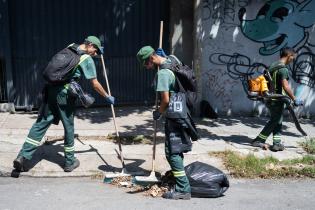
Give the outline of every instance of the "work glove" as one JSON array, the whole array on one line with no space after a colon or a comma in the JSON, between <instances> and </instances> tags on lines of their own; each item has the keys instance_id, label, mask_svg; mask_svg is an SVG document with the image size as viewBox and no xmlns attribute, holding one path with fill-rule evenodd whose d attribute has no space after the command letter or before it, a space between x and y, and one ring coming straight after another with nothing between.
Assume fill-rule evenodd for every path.
<instances>
[{"instance_id":1,"label":"work glove","mask_svg":"<svg viewBox=\"0 0 315 210\"><path fill-rule=\"evenodd\" d=\"M104 47L100 47L99 52L100 54L104 54Z\"/></svg>"},{"instance_id":2,"label":"work glove","mask_svg":"<svg viewBox=\"0 0 315 210\"><path fill-rule=\"evenodd\" d=\"M294 101L294 105L297 106L302 106L303 105L303 101L299 99L295 99Z\"/></svg>"},{"instance_id":3,"label":"work glove","mask_svg":"<svg viewBox=\"0 0 315 210\"><path fill-rule=\"evenodd\" d=\"M105 101L110 104L113 105L115 104L115 98L112 96L107 96L106 98L105 96Z\"/></svg>"},{"instance_id":4,"label":"work glove","mask_svg":"<svg viewBox=\"0 0 315 210\"><path fill-rule=\"evenodd\" d=\"M159 120L161 116L161 114L158 110L154 110L156 111L153 111L153 119L155 120Z\"/></svg>"},{"instance_id":5,"label":"work glove","mask_svg":"<svg viewBox=\"0 0 315 210\"><path fill-rule=\"evenodd\" d=\"M156 54L162 57L166 57L167 56L162 48L158 48L155 52L156 52Z\"/></svg>"}]
</instances>

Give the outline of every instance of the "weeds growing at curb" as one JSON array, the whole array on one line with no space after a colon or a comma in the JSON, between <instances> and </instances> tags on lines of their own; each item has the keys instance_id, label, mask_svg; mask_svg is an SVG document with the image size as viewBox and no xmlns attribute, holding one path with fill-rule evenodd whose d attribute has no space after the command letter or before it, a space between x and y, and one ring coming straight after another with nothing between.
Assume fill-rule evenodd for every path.
<instances>
[{"instance_id":1,"label":"weeds growing at curb","mask_svg":"<svg viewBox=\"0 0 315 210\"><path fill-rule=\"evenodd\" d=\"M272 157L260 158L255 157L252 153L246 156L242 156L234 152L230 151L226 151L224 152L208 153L212 156L216 156L222 158L225 166L230 172L230 175L237 178L284 178L282 177L291 178L297 178L306 177L315 178L315 157L310 155L306 156L301 159L295 159L280 161Z\"/></svg>"},{"instance_id":2,"label":"weeds growing at curb","mask_svg":"<svg viewBox=\"0 0 315 210\"><path fill-rule=\"evenodd\" d=\"M300 143L300 144L307 153L311 154L315 154L315 138L309 138L311 139L306 139L305 141Z\"/></svg>"}]
</instances>

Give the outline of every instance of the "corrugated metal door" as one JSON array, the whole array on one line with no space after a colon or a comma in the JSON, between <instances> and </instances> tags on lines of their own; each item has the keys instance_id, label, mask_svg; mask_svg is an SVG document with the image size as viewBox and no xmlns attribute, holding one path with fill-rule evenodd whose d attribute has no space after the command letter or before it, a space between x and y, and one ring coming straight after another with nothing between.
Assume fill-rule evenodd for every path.
<instances>
[{"instance_id":1,"label":"corrugated metal door","mask_svg":"<svg viewBox=\"0 0 315 210\"><path fill-rule=\"evenodd\" d=\"M155 72L141 69L135 56L140 47L147 44L158 47L159 31L159 20L165 20L164 35L168 34L168 22L169 4L168 0L153 1L149 0L58 0L51 1L47 0L10 0L9 5L10 29L11 36L13 75L13 80L16 91L16 106L22 106L39 105L36 101L43 84L41 73L51 56L72 42L81 43L86 36L91 35L99 36L104 43L105 49L105 61L112 94L116 96L118 104L142 104L154 101L154 93L151 87ZM83 85L86 90L96 97L96 105L104 105L104 99L98 96L90 87L87 82L83 80ZM95 57L98 77L101 83L106 85L100 60ZM168 46L168 37L164 36L164 48Z\"/></svg>"},{"instance_id":2,"label":"corrugated metal door","mask_svg":"<svg viewBox=\"0 0 315 210\"><path fill-rule=\"evenodd\" d=\"M3 59L0 58L0 103L3 102L7 102L6 90L5 75L5 65Z\"/></svg>"}]
</instances>

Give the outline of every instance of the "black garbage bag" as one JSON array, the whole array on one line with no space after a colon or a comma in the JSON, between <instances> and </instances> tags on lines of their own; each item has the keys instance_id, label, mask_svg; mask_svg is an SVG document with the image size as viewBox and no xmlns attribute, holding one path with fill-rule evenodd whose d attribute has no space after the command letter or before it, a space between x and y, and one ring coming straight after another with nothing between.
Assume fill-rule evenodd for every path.
<instances>
[{"instance_id":1,"label":"black garbage bag","mask_svg":"<svg viewBox=\"0 0 315 210\"><path fill-rule=\"evenodd\" d=\"M229 188L229 182L226 175L220 170L210 165L200 162L197 161L190 164L185 167L185 171L190 183L192 196L195 197L202 197L213 198L222 196L225 191Z\"/></svg>"}]
</instances>

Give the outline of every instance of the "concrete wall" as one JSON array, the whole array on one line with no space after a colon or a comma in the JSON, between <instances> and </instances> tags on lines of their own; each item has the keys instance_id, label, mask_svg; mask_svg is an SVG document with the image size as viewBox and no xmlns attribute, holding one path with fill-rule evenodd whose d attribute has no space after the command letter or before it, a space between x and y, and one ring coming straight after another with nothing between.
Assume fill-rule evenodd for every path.
<instances>
[{"instance_id":1,"label":"concrete wall","mask_svg":"<svg viewBox=\"0 0 315 210\"><path fill-rule=\"evenodd\" d=\"M170 0L170 38L169 42L170 44L171 54L174 54L186 64L191 66L193 61L193 52L194 46L193 39L194 35L193 30L193 24L194 4L194 0Z\"/></svg>"},{"instance_id":2,"label":"concrete wall","mask_svg":"<svg viewBox=\"0 0 315 210\"><path fill-rule=\"evenodd\" d=\"M297 96L305 101L305 106L298 111L306 116L315 115L315 4L315 0L273 0L269 1L257 0L195 0L194 30L196 35L194 40L195 46L194 56L195 68L200 74L200 94L203 100L207 100L218 113L225 114L240 114L265 113L265 106L257 102L250 101L246 96L241 84L242 73L246 73L260 69L264 66L268 66L279 58L279 50L286 46L294 47L298 51L299 55L296 60L290 67L290 84Z\"/></svg>"}]
</instances>

